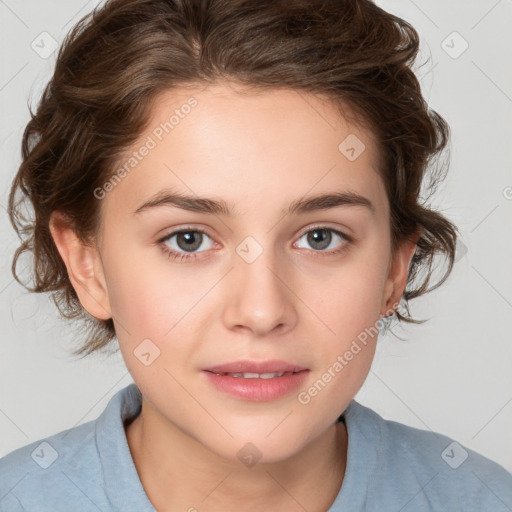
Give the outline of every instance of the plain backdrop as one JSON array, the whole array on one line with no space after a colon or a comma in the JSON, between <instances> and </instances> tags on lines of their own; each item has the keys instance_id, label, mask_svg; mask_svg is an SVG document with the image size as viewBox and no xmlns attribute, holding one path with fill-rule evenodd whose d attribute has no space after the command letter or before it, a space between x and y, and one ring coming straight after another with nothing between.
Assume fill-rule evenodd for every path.
<instances>
[{"instance_id":1,"label":"plain backdrop","mask_svg":"<svg viewBox=\"0 0 512 512\"><path fill-rule=\"evenodd\" d=\"M458 226L462 234L452 275L441 288L411 303L413 316L430 319L423 325L395 326L394 330L405 342L389 334L381 337L371 372L356 399L384 416L415 427L442 433L483 454L512 471L512 339L512 226L512 69L510 63L512 8L511 0L446 1L442 0L379 0L378 5L414 24L423 42L417 70L426 100L451 124L451 171L432 204ZM71 327L62 320L47 295L28 294L11 276L10 265L18 241L5 213L9 186L20 162L21 135L29 118L27 100L34 105L51 75L57 53L42 55L35 44L42 37L60 42L73 25L98 3L94 0L28 1L0 1L0 102L1 108L0 141L1 162L0 207L1 264L0 281L0 455L60 431L97 418L113 394L133 381L120 355L109 357L95 355L80 361L68 356L76 337Z\"/></svg>"}]
</instances>

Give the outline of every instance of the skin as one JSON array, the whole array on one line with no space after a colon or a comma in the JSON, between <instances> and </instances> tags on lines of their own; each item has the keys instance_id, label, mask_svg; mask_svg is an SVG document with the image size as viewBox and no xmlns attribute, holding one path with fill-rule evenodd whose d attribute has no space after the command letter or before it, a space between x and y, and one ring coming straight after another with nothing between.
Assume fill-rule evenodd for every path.
<instances>
[{"instance_id":1,"label":"skin","mask_svg":"<svg viewBox=\"0 0 512 512\"><path fill-rule=\"evenodd\" d=\"M97 319L113 318L123 358L143 397L142 412L125 429L130 450L146 493L157 510L327 511L340 490L345 471L348 440L344 423L334 424L365 381L374 355L377 338L372 336L358 354L306 405L297 400L298 391L309 389L362 332L375 325L402 297L415 244L405 241L393 255L390 246L389 203L378 171L379 154L373 133L342 118L327 100L294 90L246 91L227 82L207 87L167 91L156 100L148 127L130 150L136 150L154 129L192 96L199 102L101 202L101 222L96 245L83 245L57 211L52 217L51 232L83 307ZM274 401L258 402L237 399L210 386L201 370L205 367L242 359L281 359L310 369L307 380L301 388ZM167 187L182 193L225 200L233 210L233 216L186 211L168 205L132 213L153 195ZM345 206L285 216L289 204L305 195L349 190L370 199L376 213L362 206ZM160 246L188 254L175 236L160 245L157 240L181 228L202 228L208 232L192 260L170 260ZM334 235L328 247L319 249L306 233L318 225L339 230L353 241ZM352 162L337 147L351 133L365 143L365 150ZM264 250L251 264L238 255L236 247L250 235ZM133 352L148 337L161 354L146 367ZM250 441L262 455L256 466L246 467L236 455ZM340 255L332 252L345 245Z\"/></svg>"}]
</instances>

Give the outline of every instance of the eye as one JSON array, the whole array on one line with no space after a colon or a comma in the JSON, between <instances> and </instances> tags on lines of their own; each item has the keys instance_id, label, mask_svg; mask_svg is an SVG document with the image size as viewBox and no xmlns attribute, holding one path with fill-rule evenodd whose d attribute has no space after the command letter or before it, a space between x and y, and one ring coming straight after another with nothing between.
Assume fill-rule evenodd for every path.
<instances>
[{"instance_id":1,"label":"eye","mask_svg":"<svg viewBox=\"0 0 512 512\"><path fill-rule=\"evenodd\" d=\"M339 253L348 247L351 240L350 237L335 229L324 226L318 226L307 231L300 237L299 241L304 238L309 245L316 251L333 253L331 254ZM341 241L341 244L336 245L336 241ZM330 246L331 250L330 251L326 251ZM308 247L299 247L303 249Z\"/></svg>"},{"instance_id":2,"label":"eye","mask_svg":"<svg viewBox=\"0 0 512 512\"><path fill-rule=\"evenodd\" d=\"M195 252L205 252L203 251L197 251L201 246L205 250L211 249L213 244L212 240L206 232L197 228L191 229L186 228L170 233L163 238L157 241L162 249L170 258L183 260L184 259L192 259L196 257Z\"/></svg>"},{"instance_id":3,"label":"eye","mask_svg":"<svg viewBox=\"0 0 512 512\"><path fill-rule=\"evenodd\" d=\"M197 254L211 249L213 245L213 241L209 235L203 230L196 228L184 228L175 231L158 240L158 244L166 255L173 260L193 260L197 258ZM299 239L299 243L303 237L316 253L338 254L349 248L352 238L337 230L326 226L317 226L303 233ZM305 248L298 245L296 245L300 248ZM203 250L199 251L201 246Z\"/></svg>"}]
</instances>

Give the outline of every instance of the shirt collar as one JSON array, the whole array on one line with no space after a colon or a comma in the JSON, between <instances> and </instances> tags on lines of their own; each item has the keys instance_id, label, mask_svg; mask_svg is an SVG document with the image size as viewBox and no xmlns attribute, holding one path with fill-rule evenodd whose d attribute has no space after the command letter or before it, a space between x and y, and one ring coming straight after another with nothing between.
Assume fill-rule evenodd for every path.
<instances>
[{"instance_id":1,"label":"shirt collar","mask_svg":"<svg viewBox=\"0 0 512 512\"><path fill-rule=\"evenodd\" d=\"M141 512L156 512L145 492L137 472L126 437L124 426L126 421L135 417L140 413L142 405L142 395L134 382L119 391L112 397L106 408L97 420L96 429L96 437L99 454L104 474L106 493L113 509L117 511L134 510Z\"/></svg>"}]
</instances>

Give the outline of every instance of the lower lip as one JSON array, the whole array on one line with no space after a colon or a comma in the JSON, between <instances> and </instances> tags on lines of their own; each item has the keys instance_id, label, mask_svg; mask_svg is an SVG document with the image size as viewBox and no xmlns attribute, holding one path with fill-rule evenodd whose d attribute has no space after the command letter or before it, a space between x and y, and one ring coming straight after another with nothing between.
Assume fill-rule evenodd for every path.
<instances>
[{"instance_id":1,"label":"lower lip","mask_svg":"<svg viewBox=\"0 0 512 512\"><path fill-rule=\"evenodd\" d=\"M204 371L210 383L220 390L241 399L263 402L275 400L291 392L299 387L303 384L307 377L309 370L302 370L302 371L278 377L267 379L256 378L252 379L248 379L226 375L219 375L208 371Z\"/></svg>"}]
</instances>

